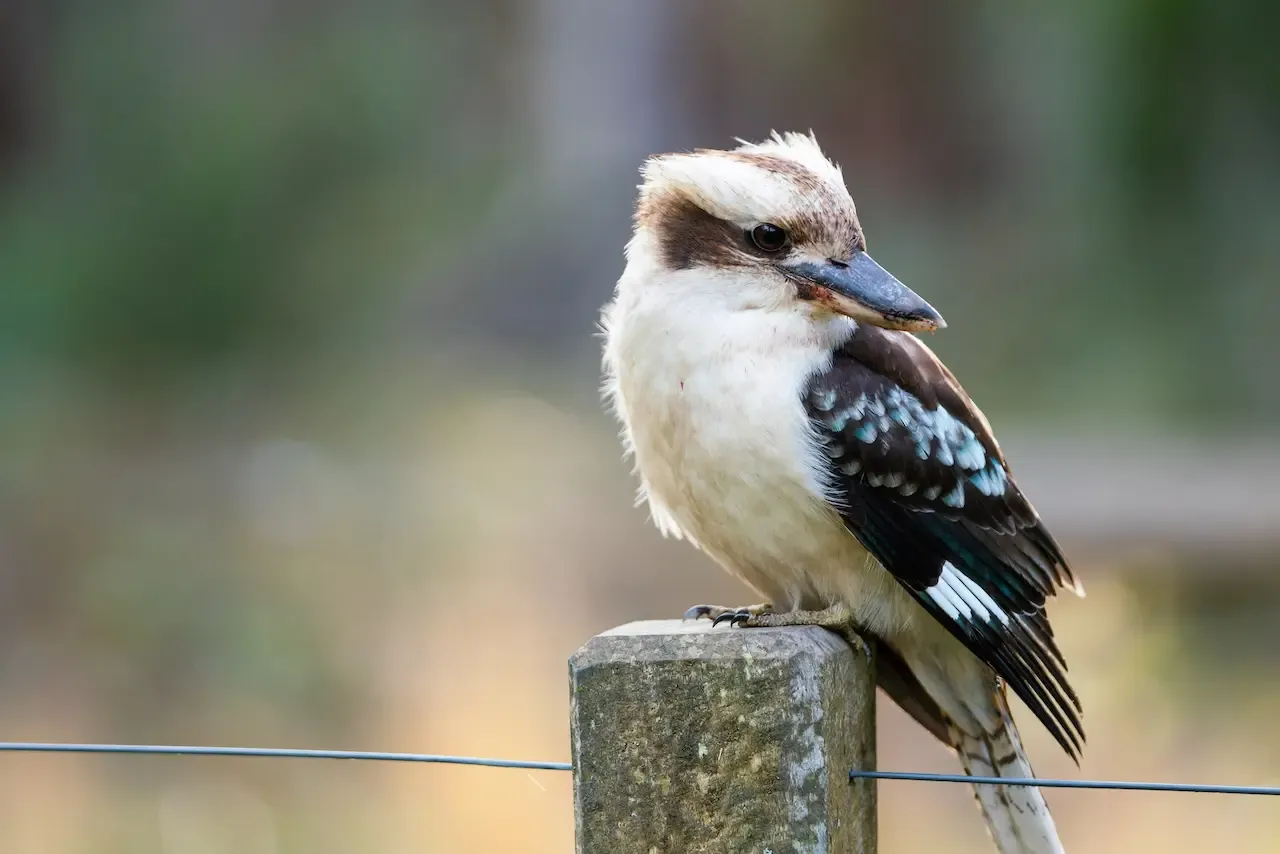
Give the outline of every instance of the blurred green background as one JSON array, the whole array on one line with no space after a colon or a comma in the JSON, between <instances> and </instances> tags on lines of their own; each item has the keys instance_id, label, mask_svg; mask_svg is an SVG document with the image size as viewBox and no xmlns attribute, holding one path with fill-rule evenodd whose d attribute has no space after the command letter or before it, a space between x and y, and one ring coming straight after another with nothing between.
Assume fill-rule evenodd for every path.
<instances>
[{"instance_id":1,"label":"blurred green background","mask_svg":"<svg viewBox=\"0 0 1280 854\"><path fill-rule=\"evenodd\" d=\"M639 163L646 154L812 128L848 178L877 258L938 307L951 325L931 342L991 417L1025 488L1074 560L1091 596L1052 607L1086 710L1090 744L1078 773L1032 723L1025 731L1039 773L1280 784L1280 558L1280 335L1280 7L1265 0L1086 0L1072 4L690 0L0 0L0 736L6 739L231 743L567 758L565 659L591 634L630 619L676 615L694 601L741 601L746 593L689 547L663 542L632 505L633 485L598 397L597 312L620 272ZM466 768L0 755L0 847L6 854L567 851L573 846L569 775ZM1092 852L1280 851L1280 811L1264 799L1077 792L1048 793L1069 849ZM965 787L881 785L882 851L988 851L986 833ZM954 771L953 759L892 707L882 703L881 767Z\"/></svg>"}]
</instances>

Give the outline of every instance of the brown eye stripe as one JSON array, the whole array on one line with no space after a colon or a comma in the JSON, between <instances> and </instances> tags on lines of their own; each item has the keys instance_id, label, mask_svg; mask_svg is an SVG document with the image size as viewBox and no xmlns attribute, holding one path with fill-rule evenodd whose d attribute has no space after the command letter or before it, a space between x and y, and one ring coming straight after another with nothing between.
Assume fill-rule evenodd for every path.
<instances>
[{"instance_id":1,"label":"brown eye stripe","mask_svg":"<svg viewBox=\"0 0 1280 854\"><path fill-rule=\"evenodd\" d=\"M665 266L671 269L687 269L697 266L738 266L746 261L745 255L758 255L759 251L738 226L715 217L690 200L675 195L645 200L637 211L637 220L653 228L657 235ZM801 216L782 219L776 223L788 233L788 247L825 244L862 246L855 220L847 220L833 212L828 216ZM787 255L788 248L770 256L775 258Z\"/></svg>"},{"instance_id":2,"label":"brown eye stripe","mask_svg":"<svg viewBox=\"0 0 1280 854\"><path fill-rule=\"evenodd\" d=\"M664 265L670 269L682 270L698 266L712 266L725 267L741 264L744 238L739 228L715 217L687 199L676 197L665 197L646 201L637 212L637 219L653 228L657 235Z\"/></svg>"}]
</instances>

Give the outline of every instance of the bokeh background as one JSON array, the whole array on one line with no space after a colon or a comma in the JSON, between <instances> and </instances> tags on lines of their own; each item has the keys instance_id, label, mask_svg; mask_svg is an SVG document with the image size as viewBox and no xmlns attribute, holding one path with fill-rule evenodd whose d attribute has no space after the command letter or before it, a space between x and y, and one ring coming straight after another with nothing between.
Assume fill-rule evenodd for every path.
<instances>
[{"instance_id":1,"label":"bokeh background","mask_svg":"<svg viewBox=\"0 0 1280 854\"><path fill-rule=\"evenodd\" d=\"M715 0L1 0L0 5L0 734L3 738L340 747L561 759L568 757L566 659L591 634L631 619L674 616L696 601L738 602L750 597L687 546L664 542L648 527L598 395L597 312L620 272L639 162L647 154L811 128L845 168L877 258L941 309L951 327L931 341L990 415L1029 493L1074 560L1091 594L1051 609L1087 711L1090 746L1078 773L1023 713L1039 773L1280 784L1280 378L1280 7L1265 0L1093 0L1056 4ZM0 755L0 847L6 854L567 851L572 849L571 783L566 773L299 762ZM1268 799L1088 792L1048 793L1071 851L1280 851L1280 810ZM965 786L881 785L882 851L989 851L985 830ZM881 703L881 767L953 771L953 760L891 706Z\"/></svg>"}]
</instances>

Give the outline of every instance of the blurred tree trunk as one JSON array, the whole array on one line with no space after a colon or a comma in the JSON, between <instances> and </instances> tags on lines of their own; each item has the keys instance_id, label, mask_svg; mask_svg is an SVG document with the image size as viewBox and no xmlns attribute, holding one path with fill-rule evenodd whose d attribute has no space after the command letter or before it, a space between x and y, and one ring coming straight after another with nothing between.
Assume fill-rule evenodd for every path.
<instances>
[{"instance_id":1,"label":"blurred tree trunk","mask_svg":"<svg viewBox=\"0 0 1280 854\"><path fill-rule=\"evenodd\" d=\"M525 44L512 46L524 54L523 73L511 82L529 133L517 151L528 163L533 184L507 203L486 229L504 235L503 258L481 260L487 269L479 274L488 286L458 295L466 304L449 310L472 315L476 324L498 332L509 344L551 350L588 341L596 309L604 302L621 270L621 248L627 239L639 166L648 154L689 145L679 105L684 76L671 61L671 45L681 42L683 0L534 0L523 8ZM586 219L579 214L584 208L608 213ZM574 223L574 234L564 234L563 224Z\"/></svg>"},{"instance_id":2,"label":"blurred tree trunk","mask_svg":"<svg viewBox=\"0 0 1280 854\"><path fill-rule=\"evenodd\" d=\"M37 58L48 56L48 28L41 25L49 4L36 0L0 0L0 177L13 170L16 162L33 143L38 103L38 79Z\"/></svg>"}]
</instances>

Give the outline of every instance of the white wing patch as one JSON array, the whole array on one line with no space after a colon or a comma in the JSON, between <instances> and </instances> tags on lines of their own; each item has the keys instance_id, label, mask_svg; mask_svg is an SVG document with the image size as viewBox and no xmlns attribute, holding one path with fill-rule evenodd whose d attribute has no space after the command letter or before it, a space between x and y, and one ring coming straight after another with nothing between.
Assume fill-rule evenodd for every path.
<instances>
[{"instance_id":1,"label":"white wing patch","mask_svg":"<svg viewBox=\"0 0 1280 854\"><path fill-rule=\"evenodd\" d=\"M955 568L950 562L945 562L937 582L924 592L953 620L978 620L987 623L997 620L1007 626L1010 621L1009 615L999 607L984 589Z\"/></svg>"}]
</instances>

